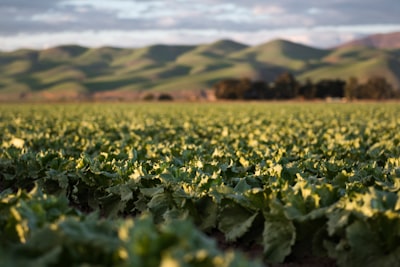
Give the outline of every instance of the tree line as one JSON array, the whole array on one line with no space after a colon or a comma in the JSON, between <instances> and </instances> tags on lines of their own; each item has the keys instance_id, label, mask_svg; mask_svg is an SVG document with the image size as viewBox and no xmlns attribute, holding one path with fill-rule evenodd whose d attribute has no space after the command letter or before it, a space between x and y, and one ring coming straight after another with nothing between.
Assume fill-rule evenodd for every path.
<instances>
[{"instance_id":1,"label":"tree line","mask_svg":"<svg viewBox=\"0 0 400 267\"><path fill-rule=\"evenodd\" d=\"M273 82L269 83L261 80L253 81L247 78L237 79L226 79L218 81L214 86L215 94L218 99L232 99L253 100L272 99L311 99L340 98L345 98L349 100L358 99L367 99L380 100L400 97L399 90L395 90L393 86L383 77L379 76L370 77L366 82L362 83L355 77L350 78L346 81L339 79L323 79L313 83L310 79L301 84L290 72L284 72L276 78Z\"/></svg>"}]
</instances>

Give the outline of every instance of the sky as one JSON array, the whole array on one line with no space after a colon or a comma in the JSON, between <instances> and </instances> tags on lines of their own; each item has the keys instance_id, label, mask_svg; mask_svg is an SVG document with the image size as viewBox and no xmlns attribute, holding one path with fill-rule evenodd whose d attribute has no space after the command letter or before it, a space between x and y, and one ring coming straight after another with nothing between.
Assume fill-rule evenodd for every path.
<instances>
[{"instance_id":1,"label":"sky","mask_svg":"<svg viewBox=\"0 0 400 267\"><path fill-rule=\"evenodd\" d=\"M141 47L154 44L196 44L209 43L222 39L229 39L249 45L261 44L279 38L322 48L329 48L350 40L372 34L400 31L400 0L330 0L326 1L316 0L235 0L231 1L221 0L204 0L200 1L182 0L15 0L0 0L0 50L9 51L24 48L42 49L64 44L75 44L92 47L110 46L123 47Z\"/></svg>"}]
</instances>

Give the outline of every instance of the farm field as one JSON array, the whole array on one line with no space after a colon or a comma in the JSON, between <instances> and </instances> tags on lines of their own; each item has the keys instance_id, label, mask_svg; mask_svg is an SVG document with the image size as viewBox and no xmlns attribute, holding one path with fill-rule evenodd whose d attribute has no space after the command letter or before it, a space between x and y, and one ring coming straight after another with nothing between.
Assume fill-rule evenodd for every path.
<instances>
[{"instance_id":1,"label":"farm field","mask_svg":"<svg viewBox=\"0 0 400 267\"><path fill-rule=\"evenodd\" d=\"M0 105L0 266L303 266L395 266L400 260L400 107L398 103L366 103L344 104L310 103L169 103L21 105Z\"/></svg>"}]
</instances>

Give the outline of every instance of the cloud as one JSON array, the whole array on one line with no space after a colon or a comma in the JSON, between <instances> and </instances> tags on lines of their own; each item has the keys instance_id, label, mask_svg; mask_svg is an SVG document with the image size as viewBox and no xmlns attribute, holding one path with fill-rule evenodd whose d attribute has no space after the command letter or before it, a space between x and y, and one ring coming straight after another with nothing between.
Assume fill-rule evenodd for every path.
<instances>
[{"instance_id":1,"label":"cloud","mask_svg":"<svg viewBox=\"0 0 400 267\"><path fill-rule=\"evenodd\" d=\"M52 12L53 13L46 13L33 15L30 19L30 21L37 21L46 23L51 24L58 24L68 22L72 22L77 21L77 20L76 16L75 16L68 14ZM20 20L23 20L23 18L20 18Z\"/></svg>"},{"instance_id":2,"label":"cloud","mask_svg":"<svg viewBox=\"0 0 400 267\"><path fill-rule=\"evenodd\" d=\"M40 49L56 46L62 44L76 44L84 46L98 47L103 46L128 47L141 47L153 44L181 44L192 45L196 44L209 43L222 39L231 39L245 44L254 45L258 45L277 38L284 39L317 47L328 48L352 40L357 37L360 37L369 32L359 25L352 27L316 27L312 29L299 28L270 30L261 29L253 32L209 29L205 30L181 30L177 29L163 30L121 30L83 31L78 34L72 31L67 31L55 33L42 33L36 34L34 38L29 34L24 33L13 36L0 36L1 50L13 50L17 47L26 47ZM386 27L377 25L369 25L368 28L383 33ZM389 30L390 32L399 25L393 25Z\"/></svg>"},{"instance_id":3,"label":"cloud","mask_svg":"<svg viewBox=\"0 0 400 267\"><path fill-rule=\"evenodd\" d=\"M256 15L276 15L283 14L287 11L282 7L277 5L256 5L251 9L253 9L253 13Z\"/></svg>"},{"instance_id":4,"label":"cloud","mask_svg":"<svg viewBox=\"0 0 400 267\"><path fill-rule=\"evenodd\" d=\"M53 25L62 23L63 30L108 30L141 29L146 30L173 27L179 29L205 29L212 28L214 24L218 29L244 31L257 31L261 28L276 29L281 28L344 25L399 23L400 6L393 0L383 0L378 2L370 0L361 1L355 0L334 0L327 2L312 0L307 1L289 0L284 1L270 0L266 5L264 1L258 0L238 1L208 0L195 3L188 1L177 0L161 1L116 0L112 1L100 0L63 0L53 1L45 0L38 3L28 0L8 0L0 2L0 22L10 21L6 26L0 26L0 34L8 34L28 32L57 32L62 29Z\"/></svg>"},{"instance_id":5,"label":"cloud","mask_svg":"<svg viewBox=\"0 0 400 267\"><path fill-rule=\"evenodd\" d=\"M320 46L324 46L330 41L346 39L350 36L357 36L366 32L375 33L374 25L380 25L378 29L390 30L400 30L400 6L397 0L333 0L329 1L311 0L271 0L267 1L257 0L204 0L200 1L178 0L44 0L37 1L26 0L1 0L0 5L0 38L10 44L9 37L17 40L22 36L31 36L31 42L36 43L46 36L60 42L70 40L64 36L71 36L75 33L75 39L81 39L76 36L89 36L99 44L105 39L110 40L103 34L115 32L137 33L141 32L139 39L143 36L154 36L146 39L149 43L153 37L153 43L163 40L157 36L171 37L179 43L187 42L186 38L202 41L211 39L210 34L205 37L203 33L215 33L215 38L223 33L226 38L253 39L262 39L263 32L265 41L276 33L294 39L319 44L317 40L321 40ZM330 29L326 34L319 29ZM5 45L1 43L0 49L4 49ZM344 29L353 29L351 32Z\"/></svg>"}]
</instances>

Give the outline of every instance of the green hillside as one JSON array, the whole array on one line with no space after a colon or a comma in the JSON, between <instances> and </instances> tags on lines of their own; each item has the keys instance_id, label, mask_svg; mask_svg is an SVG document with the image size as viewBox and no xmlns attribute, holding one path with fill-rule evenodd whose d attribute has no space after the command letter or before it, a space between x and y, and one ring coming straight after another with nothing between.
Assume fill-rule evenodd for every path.
<instances>
[{"instance_id":1,"label":"green hillside","mask_svg":"<svg viewBox=\"0 0 400 267\"><path fill-rule=\"evenodd\" d=\"M226 57L231 54L242 50L248 47L242 44L227 40L222 40L211 44L201 45L197 47L191 51L180 56L177 60L178 63L191 64L202 64L211 63L215 64L217 59L226 60Z\"/></svg>"},{"instance_id":2,"label":"green hillside","mask_svg":"<svg viewBox=\"0 0 400 267\"><path fill-rule=\"evenodd\" d=\"M396 87L400 88L400 49L379 49L360 46L347 46L329 50L323 50L283 40L276 40L252 47L229 40L221 40L213 43L195 46L173 45L155 45L134 49L112 48L114 47L88 48L75 45L65 45L43 50L33 50L25 49L9 52L0 52L0 100L37 99L66 99L88 97L92 95L123 98L128 95L136 96L154 92L197 92L211 88L214 83L222 79L247 77L254 80L258 79L273 81L282 71L290 71L302 81L308 79L317 80L325 78L337 78L346 79L354 75L363 81L374 75L382 75Z\"/></svg>"},{"instance_id":3,"label":"green hillside","mask_svg":"<svg viewBox=\"0 0 400 267\"><path fill-rule=\"evenodd\" d=\"M222 69L228 69L232 67L235 63L231 62L227 57L232 53L240 51L246 48L247 46L239 43L228 40L220 40L222 41L215 42L211 44L201 45L177 58L176 63L188 66L191 68L190 74L193 75L210 72Z\"/></svg>"},{"instance_id":4,"label":"green hillside","mask_svg":"<svg viewBox=\"0 0 400 267\"><path fill-rule=\"evenodd\" d=\"M345 47L334 50L322 59L323 64L318 68L306 71L297 77L302 80L309 78L316 80L335 77L343 79L347 79L351 77L358 77L361 82L365 82L370 77L376 75L383 76L396 87L400 87L400 61L396 54L390 51L358 46L353 47Z\"/></svg>"},{"instance_id":5,"label":"green hillside","mask_svg":"<svg viewBox=\"0 0 400 267\"><path fill-rule=\"evenodd\" d=\"M64 45L66 46L61 46L43 50L39 52L39 60L44 61L49 60L47 61L60 62L66 62L70 61L74 58L78 57L84 53L89 49L87 48L75 45Z\"/></svg>"},{"instance_id":6,"label":"green hillside","mask_svg":"<svg viewBox=\"0 0 400 267\"><path fill-rule=\"evenodd\" d=\"M276 40L271 42L243 50L231 55L232 58L241 61L249 61L262 63L280 67L294 71L299 71L313 67L315 65L319 65L323 57L329 53L329 51L309 47L283 40Z\"/></svg>"}]
</instances>

